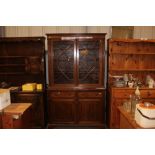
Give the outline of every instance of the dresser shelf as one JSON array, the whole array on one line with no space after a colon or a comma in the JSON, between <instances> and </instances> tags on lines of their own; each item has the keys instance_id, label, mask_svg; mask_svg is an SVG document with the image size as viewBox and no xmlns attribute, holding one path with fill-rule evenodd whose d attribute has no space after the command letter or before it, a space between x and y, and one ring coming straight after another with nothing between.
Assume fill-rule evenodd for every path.
<instances>
[{"instance_id":1,"label":"dresser shelf","mask_svg":"<svg viewBox=\"0 0 155 155\"><path fill-rule=\"evenodd\" d=\"M130 89L132 88L123 87L121 88L113 87L114 80L113 76L122 76L125 74L132 74L134 78L136 78L145 86L146 82L146 78L148 74L149 75L154 79L155 79L155 40L150 40L130 39L109 39L108 41L109 49L108 47L109 56L108 54L109 59L108 70L108 85L109 91L108 89L109 97L109 124L110 128L119 128L119 116L117 106L121 106L125 100L129 99L129 96L135 92L135 88ZM141 98L145 101L151 102L155 102L155 88L150 89L147 87L142 87L141 89L140 87Z\"/></svg>"}]
</instances>

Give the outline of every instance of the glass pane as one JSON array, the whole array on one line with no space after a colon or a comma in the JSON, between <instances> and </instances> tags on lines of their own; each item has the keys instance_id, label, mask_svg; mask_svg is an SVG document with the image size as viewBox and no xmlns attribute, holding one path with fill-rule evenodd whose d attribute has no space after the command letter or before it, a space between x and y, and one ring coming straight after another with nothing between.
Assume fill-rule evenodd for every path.
<instances>
[{"instance_id":1,"label":"glass pane","mask_svg":"<svg viewBox=\"0 0 155 155\"><path fill-rule=\"evenodd\" d=\"M79 83L84 84L95 84L99 83L99 41L82 41L80 42L79 43Z\"/></svg>"},{"instance_id":2,"label":"glass pane","mask_svg":"<svg viewBox=\"0 0 155 155\"><path fill-rule=\"evenodd\" d=\"M72 41L54 41L53 43L54 59L54 83L59 84L69 84L74 82L73 75L74 58L74 42Z\"/></svg>"}]
</instances>

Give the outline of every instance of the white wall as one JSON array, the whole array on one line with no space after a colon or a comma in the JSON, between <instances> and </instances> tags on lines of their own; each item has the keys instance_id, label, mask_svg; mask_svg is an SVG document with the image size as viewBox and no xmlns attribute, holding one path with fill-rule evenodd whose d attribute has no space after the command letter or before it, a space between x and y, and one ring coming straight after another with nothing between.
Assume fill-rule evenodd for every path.
<instances>
[{"instance_id":1,"label":"white wall","mask_svg":"<svg viewBox=\"0 0 155 155\"><path fill-rule=\"evenodd\" d=\"M5 29L5 36L8 37L18 37L27 36L25 37L30 36L45 36L47 32L48 33L86 33L86 27L84 26L6 26Z\"/></svg>"},{"instance_id":2,"label":"white wall","mask_svg":"<svg viewBox=\"0 0 155 155\"><path fill-rule=\"evenodd\" d=\"M155 26L135 26L134 29L134 38L144 38L151 39L155 39Z\"/></svg>"},{"instance_id":3,"label":"white wall","mask_svg":"<svg viewBox=\"0 0 155 155\"><path fill-rule=\"evenodd\" d=\"M45 36L46 33L107 33L106 38L110 38L111 36L111 26L6 26L5 29L5 36L8 37L33 36ZM134 26L134 38L142 38L155 39L155 26Z\"/></svg>"}]
</instances>

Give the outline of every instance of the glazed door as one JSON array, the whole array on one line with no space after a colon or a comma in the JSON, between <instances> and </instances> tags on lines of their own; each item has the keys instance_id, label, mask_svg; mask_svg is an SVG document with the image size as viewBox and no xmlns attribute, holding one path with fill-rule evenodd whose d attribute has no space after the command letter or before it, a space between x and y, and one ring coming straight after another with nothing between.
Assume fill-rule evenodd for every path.
<instances>
[{"instance_id":1,"label":"glazed door","mask_svg":"<svg viewBox=\"0 0 155 155\"><path fill-rule=\"evenodd\" d=\"M104 41L99 39L95 39L95 40L91 39L89 40L85 39L81 40L80 39L76 39L74 40L53 40L51 43L51 53L49 53L49 57L51 57L53 61L49 61L49 66L51 66L51 71L53 72L49 72L50 76L50 83L53 85L62 85L66 84L75 85L88 85L103 86L103 82L104 66L103 67L104 61Z\"/></svg>"},{"instance_id":2,"label":"glazed door","mask_svg":"<svg viewBox=\"0 0 155 155\"><path fill-rule=\"evenodd\" d=\"M101 80L103 76L103 61L102 63L103 55L103 44L102 40L80 40L82 41L78 41L77 45L78 65L78 81L79 85L97 85L101 85L103 84L103 80Z\"/></svg>"},{"instance_id":3,"label":"glazed door","mask_svg":"<svg viewBox=\"0 0 155 155\"><path fill-rule=\"evenodd\" d=\"M51 75L52 83L56 85L70 84L74 84L75 80L74 74L75 74L74 64L75 62L74 58L75 56L75 42L71 40L56 40L52 41L52 50L51 57L53 57L53 61L51 65L52 66L52 70L53 74Z\"/></svg>"}]
</instances>

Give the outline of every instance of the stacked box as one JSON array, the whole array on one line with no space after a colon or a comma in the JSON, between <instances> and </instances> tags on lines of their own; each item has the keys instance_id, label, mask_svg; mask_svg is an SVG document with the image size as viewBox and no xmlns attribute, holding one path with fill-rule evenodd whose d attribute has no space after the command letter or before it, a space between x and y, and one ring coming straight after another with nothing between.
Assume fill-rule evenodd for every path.
<instances>
[{"instance_id":1,"label":"stacked box","mask_svg":"<svg viewBox=\"0 0 155 155\"><path fill-rule=\"evenodd\" d=\"M0 89L0 110L1 110L11 104L10 94L10 90L8 89Z\"/></svg>"}]
</instances>

